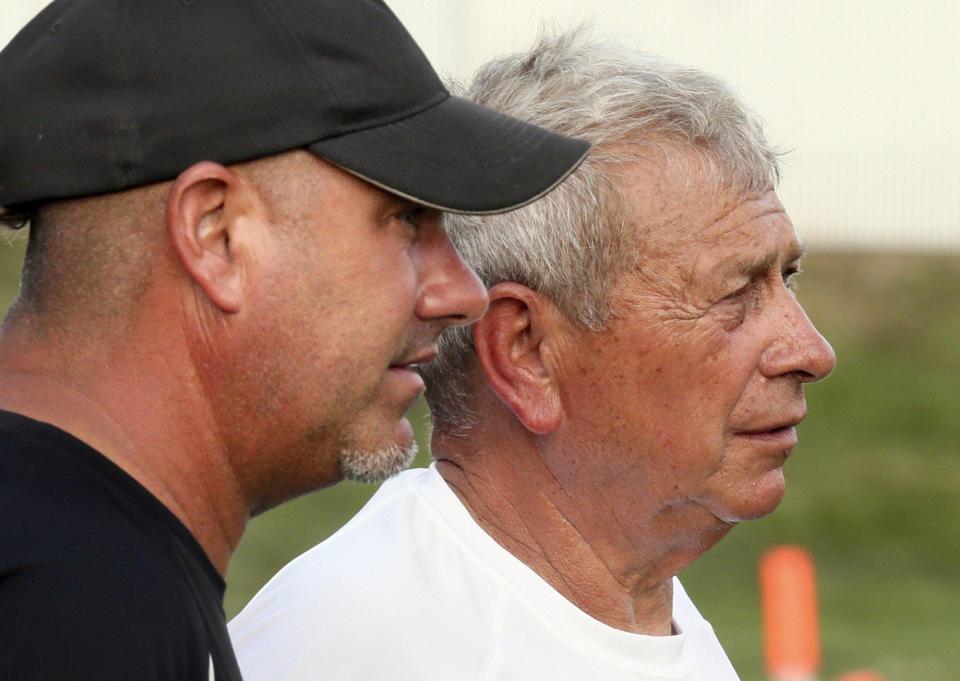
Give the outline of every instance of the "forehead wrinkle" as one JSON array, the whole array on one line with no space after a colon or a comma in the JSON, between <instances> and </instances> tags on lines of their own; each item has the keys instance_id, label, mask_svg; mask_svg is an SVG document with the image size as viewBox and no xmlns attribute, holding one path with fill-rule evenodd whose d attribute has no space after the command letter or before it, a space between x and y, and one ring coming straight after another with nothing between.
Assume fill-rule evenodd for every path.
<instances>
[{"instance_id":1,"label":"forehead wrinkle","mask_svg":"<svg viewBox=\"0 0 960 681\"><path fill-rule=\"evenodd\" d=\"M750 244L755 243L756 236L773 236L774 242L766 252L748 259L743 258L742 252L732 254L721 261L720 265L739 261L734 269L739 274L755 273L760 270L768 269L781 259L786 262L792 262L802 258L805 248L798 240L782 204L768 208L743 220L737 220L719 232L710 240L717 246L723 245L731 236L748 239ZM759 220L778 215L788 221L789 229L785 230L776 229L777 223L770 225L771 229L752 234L748 231L749 226ZM707 230L720 224L744 203L741 204L721 218L705 228ZM790 233L786 244L779 236L781 231Z\"/></svg>"},{"instance_id":2,"label":"forehead wrinkle","mask_svg":"<svg viewBox=\"0 0 960 681\"><path fill-rule=\"evenodd\" d=\"M779 262L792 263L801 259L805 252L805 248L794 236L786 247L786 251L781 251L780 244L776 243L770 251L751 260L739 263L736 269L738 274L753 276L772 268Z\"/></svg>"},{"instance_id":3,"label":"forehead wrinkle","mask_svg":"<svg viewBox=\"0 0 960 681\"><path fill-rule=\"evenodd\" d=\"M752 223L772 215L783 214L786 218L786 212L781 205L776 205L763 210L759 213L750 216L745 220L735 220L728 226L723 226L720 230L713 238L714 241L718 241L734 233L742 231ZM701 228L701 233L719 226L751 200L747 199L736 203L722 214L719 218Z\"/></svg>"}]
</instances>

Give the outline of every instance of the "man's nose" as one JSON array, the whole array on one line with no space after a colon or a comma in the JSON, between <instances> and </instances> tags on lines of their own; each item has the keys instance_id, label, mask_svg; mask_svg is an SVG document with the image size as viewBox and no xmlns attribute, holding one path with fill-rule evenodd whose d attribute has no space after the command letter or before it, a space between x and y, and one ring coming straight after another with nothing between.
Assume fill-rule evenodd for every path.
<instances>
[{"instance_id":1,"label":"man's nose","mask_svg":"<svg viewBox=\"0 0 960 681\"><path fill-rule=\"evenodd\" d=\"M813 324L800 304L792 294L787 293L789 299L780 313L780 318L775 320L778 327L776 339L766 350L761 360L761 371L768 378L794 373L801 382L815 382L821 380L830 374L836 365L836 356L831 345L820 333Z\"/></svg>"},{"instance_id":2,"label":"man's nose","mask_svg":"<svg viewBox=\"0 0 960 681\"><path fill-rule=\"evenodd\" d=\"M438 224L430 236L425 238L421 248L420 277L416 314L420 319L441 321L449 325L468 325L480 318L487 309L488 297L486 288L476 274L464 261L451 242L443 226Z\"/></svg>"}]
</instances>

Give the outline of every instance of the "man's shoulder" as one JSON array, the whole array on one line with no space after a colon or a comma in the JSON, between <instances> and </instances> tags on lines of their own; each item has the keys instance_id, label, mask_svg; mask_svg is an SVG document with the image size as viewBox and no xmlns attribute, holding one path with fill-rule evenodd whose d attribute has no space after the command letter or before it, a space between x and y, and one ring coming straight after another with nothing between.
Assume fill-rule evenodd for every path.
<instances>
[{"instance_id":1,"label":"man's shoulder","mask_svg":"<svg viewBox=\"0 0 960 681\"><path fill-rule=\"evenodd\" d=\"M302 606L322 605L322 611L328 614L337 603L352 604L370 599L377 599L401 585L408 587L422 580L416 567L426 554L431 553L444 531L429 507L429 501L421 494L427 472L419 469L404 472L387 481L359 512L333 535L291 561L272 578L251 603L272 602L287 597L293 598Z\"/></svg>"},{"instance_id":2,"label":"man's shoulder","mask_svg":"<svg viewBox=\"0 0 960 681\"><path fill-rule=\"evenodd\" d=\"M170 544L162 540L169 528L162 522L153 527L151 509L143 510L136 499L121 499L127 488L110 478L112 465L57 434L49 440L40 427L33 433L3 433L0 449L0 564L0 638L0 678L49 678L174 678L193 679L206 678L209 652L204 646L204 628L194 596Z\"/></svg>"},{"instance_id":3,"label":"man's shoulder","mask_svg":"<svg viewBox=\"0 0 960 681\"><path fill-rule=\"evenodd\" d=\"M686 631L693 629L700 630L709 629L711 636L713 632L712 626L704 617L696 606L679 579L674 576L673 581L673 614L674 620L681 630Z\"/></svg>"},{"instance_id":4,"label":"man's shoulder","mask_svg":"<svg viewBox=\"0 0 960 681\"><path fill-rule=\"evenodd\" d=\"M703 616L683 587L679 579L674 578L674 590L673 605L675 622L688 639L697 661L698 678L707 678L726 681L735 681L739 678L715 633L712 625Z\"/></svg>"},{"instance_id":5,"label":"man's shoulder","mask_svg":"<svg viewBox=\"0 0 960 681\"><path fill-rule=\"evenodd\" d=\"M58 445L6 439L0 447L0 543L5 549L0 555L0 589L9 592L14 584L21 588L40 583L45 589L93 593L126 590L129 598L139 589L152 583L153 589L177 589L176 566L159 539L167 529L153 518L154 508L142 509L139 498L123 499L124 488L118 488L100 477L97 465L114 467L107 461L92 463ZM96 457L92 450L83 456ZM137 489L141 497L146 490Z\"/></svg>"},{"instance_id":6,"label":"man's shoulder","mask_svg":"<svg viewBox=\"0 0 960 681\"><path fill-rule=\"evenodd\" d=\"M56 427L16 414L0 411L0 522L12 516L19 516L33 528L40 528L60 519L70 523L72 516L92 513L103 505L103 501L109 494L109 473L116 468L115 476L121 475L115 465L84 443Z\"/></svg>"},{"instance_id":7,"label":"man's shoulder","mask_svg":"<svg viewBox=\"0 0 960 681\"><path fill-rule=\"evenodd\" d=\"M347 525L330 538L288 564L259 592L229 626L244 678L256 681L279 677L294 679L309 678L310 669L320 665L335 677L339 670L353 678L409 678L403 674L424 671L423 665L443 665L431 651L442 641L471 650L484 644L463 633L474 630L487 613L496 585L476 570L433 504L429 487L437 483L435 471L412 470L391 479Z\"/></svg>"},{"instance_id":8,"label":"man's shoulder","mask_svg":"<svg viewBox=\"0 0 960 681\"><path fill-rule=\"evenodd\" d=\"M186 589L171 569L138 546L122 547L108 543L83 546L69 538L56 548L0 558L0 640L4 641L0 655L0 676L14 678L152 678L154 666L158 678L200 678L186 673L204 661L203 630Z\"/></svg>"},{"instance_id":9,"label":"man's shoulder","mask_svg":"<svg viewBox=\"0 0 960 681\"><path fill-rule=\"evenodd\" d=\"M41 619L74 620L78 626L85 623L87 627L104 627L121 632L127 631L141 619L160 629L184 620L184 603L190 604L190 590L168 561L136 544L125 547L109 543L84 546L75 538L66 538L55 547L44 550L42 544L56 539L49 537L38 540L38 550L5 554L0 561L0 604L5 616L0 621L0 626L11 626L12 613L24 619Z\"/></svg>"}]
</instances>

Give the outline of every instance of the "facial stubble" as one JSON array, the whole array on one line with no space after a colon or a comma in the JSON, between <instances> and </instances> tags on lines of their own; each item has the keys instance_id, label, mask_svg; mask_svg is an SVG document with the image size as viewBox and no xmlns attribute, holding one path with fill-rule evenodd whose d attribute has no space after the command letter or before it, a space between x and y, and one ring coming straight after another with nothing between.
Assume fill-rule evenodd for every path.
<instances>
[{"instance_id":1,"label":"facial stubble","mask_svg":"<svg viewBox=\"0 0 960 681\"><path fill-rule=\"evenodd\" d=\"M378 484L395 474L409 467L413 461L418 450L418 443L414 440L408 445L394 444L372 451L344 448L338 452L337 459L340 472L343 479L369 484Z\"/></svg>"}]
</instances>

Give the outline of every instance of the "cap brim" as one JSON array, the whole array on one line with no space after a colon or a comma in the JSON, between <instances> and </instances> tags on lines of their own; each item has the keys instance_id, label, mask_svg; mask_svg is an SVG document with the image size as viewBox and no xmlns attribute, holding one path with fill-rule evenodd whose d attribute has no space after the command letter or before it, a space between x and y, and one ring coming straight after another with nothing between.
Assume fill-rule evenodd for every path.
<instances>
[{"instance_id":1,"label":"cap brim","mask_svg":"<svg viewBox=\"0 0 960 681\"><path fill-rule=\"evenodd\" d=\"M452 96L429 108L399 121L319 141L308 146L311 151L374 185L422 204L450 212L475 214L498 213L516 209L541 197L562 182L584 159L589 149L588 142L563 136L457 97Z\"/></svg>"}]
</instances>

